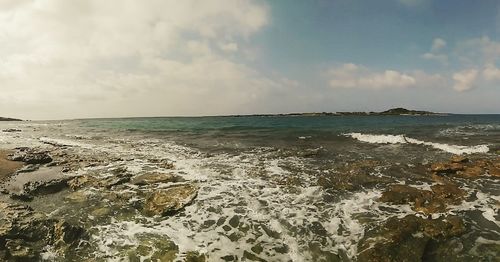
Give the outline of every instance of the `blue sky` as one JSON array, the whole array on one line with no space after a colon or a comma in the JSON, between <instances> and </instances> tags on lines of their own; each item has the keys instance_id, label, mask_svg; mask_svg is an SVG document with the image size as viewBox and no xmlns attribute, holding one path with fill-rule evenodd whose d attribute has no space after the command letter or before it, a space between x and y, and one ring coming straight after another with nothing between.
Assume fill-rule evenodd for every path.
<instances>
[{"instance_id":1,"label":"blue sky","mask_svg":"<svg viewBox=\"0 0 500 262\"><path fill-rule=\"evenodd\" d=\"M500 1L432 0L313 0L309 1L289 0L264 1L260 0L187 0L183 1L165 0L136 1L132 0L77 0L69 2L64 0L5 0L0 3L0 112L5 115L30 119L55 119L89 117L203 115L300 112L307 111L376 111L398 106L434 111L464 113L500 113Z\"/></svg>"}]
</instances>

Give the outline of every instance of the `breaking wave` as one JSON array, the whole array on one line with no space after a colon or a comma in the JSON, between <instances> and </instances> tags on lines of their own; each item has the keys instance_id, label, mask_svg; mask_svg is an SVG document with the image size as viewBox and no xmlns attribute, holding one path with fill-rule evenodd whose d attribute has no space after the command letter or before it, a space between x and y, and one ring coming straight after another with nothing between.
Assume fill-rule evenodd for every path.
<instances>
[{"instance_id":1,"label":"breaking wave","mask_svg":"<svg viewBox=\"0 0 500 262\"><path fill-rule=\"evenodd\" d=\"M351 137L360 141L369 143L378 144L412 144L429 146L440 150L454 154L465 154L482 153L486 153L490 150L487 145L466 146L453 145L441 143L429 142L407 137L403 135L381 135L371 134L353 133L349 133L344 135Z\"/></svg>"}]
</instances>

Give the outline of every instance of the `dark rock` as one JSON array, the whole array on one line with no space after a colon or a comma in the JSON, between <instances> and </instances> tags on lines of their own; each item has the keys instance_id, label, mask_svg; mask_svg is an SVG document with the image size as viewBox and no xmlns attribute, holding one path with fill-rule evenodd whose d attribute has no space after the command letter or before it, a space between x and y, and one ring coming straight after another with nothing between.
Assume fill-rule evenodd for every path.
<instances>
[{"instance_id":1,"label":"dark rock","mask_svg":"<svg viewBox=\"0 0 500 262\"><path fill-rule=\"evenodd\" d=\"M20 132L23 130L12 128L6 128L8 129L3 129L2 132Z\"/></svg>"},{"instance_id":2,"label":"dark rock","mask_svg":"<svg viewBox=\"0 0 500 262\"><path fill-rule=\"evenodd\" d=\"M243 254L243 257L251 261L255 261L264 262L267 261L263 259L254 254L249 252L245 250Z\"/></svg>"},{"instance_id":3,"label":"dark rock","mask_svg":"<svg viewBox=\"0 0 500 262\"><path fill-rule=\"evenodd\" d=\"M239 224L240 218L238 215L234 215L229 221L229 226L230 224L233 228L237 228Z\"/></svg>"},{"instance_id":4,"label":"dark rock","mask_svg":"<svg viewBox=\"0 0 500 262\"><path fill-rule=\"evenodd\" d=\"M197 194L198 187L191 185L183 185L165 189L157 190L148 197L145 203L143 210L146 215L167 215L172 214L180 210L193 201Z\"/></svg>"},{"instance_id":5,"label":"dark rock","mask_svg":"<svg viewBox=\"0 0 500 262\"><path fill-rule=\"evenodd\" d=\"M79 226L74 226L63 220L62 220L54 225L54 230L52 234L52 243L56 245L65 245L63 244L70 245L77 244L77 241L81 239L85 232L83 228Z\"/></svg>"},{"instance_id":6,"label":"dark rock","mask_svg":"<svg viewBox=\"0 0 500 262\"><path fill-rule=\"evenodd\" d=\"M406 185L392 185L387 191L383 192L381 198L380 196L379 201L395 204L410 204L414 210L428 214L439 212L443 212L447 210L447 205L455 205L459 204L464 200L465 192L453 184L445 184L443 185L434 185L430 187L432 191L426 190L422 190Z\"/></svg>"},{"instance_id":7,"label":"dark rock","mask_svg":"<svg viewBox=\"0 0 500 262\"><path fill-rule=\"evenodd\" d=\"M38 261L39 256L39 252L36 251L29 245L24 241L20 239L14 239L12 240L7 240L5 246L7 253L8 260L15 261Z\"/></svg>"},{"instance_id":8,"label":"dark rock","mask_svg":"<svg viewBox=\"0 0 500 262\"><path fill-rule=\"evenodd\" d=\"M53 160L51 156L45 151L38 151L34 149L26 148L19 148L14 154L9 157L10 160L16 161L20 161L24 162L28 164L44 164L49 163Z\"/></svg>"},{"instance_id":9,"label":"dark rock","mask_svg":"<svg viewBox=\"0 0 500 262\"><path fill-rule=\"evenodd\" d=\"M69 244L76 243L79 238L83 235L83 229L79 227L73 226L66 222L48 218L44 215L34 211L30 208L22 205L0 202L0 251L4 252L0 255L0 259L3 257L10 261L40 261L39 252L44 246L60 243Z\"/></svg>"},{"instance_id":10,"label":"dark rock","mask_svg":"<svg viewBox=\"0 0 500 262\"><path fill-rule=\"evenodd\" d=\"M426 248L431 241L438 243L452 237L459 236L465 232L465 227L461 219L453 216L449 216L443 219L425 219L412 215L408 215L401 219L394 217L389 218L384 225L369 231L365 232L365 236L358 245L359 254L358 255L358 261L420 261L426 254Z\"/></svg>"},{"instance_id":11,"label":"dark rock","mask_svg":"<svg viewBox=\"0 0 500 262\"><path fill-rule=\"evenodd\" d=\"M458 171L464 170L465 166L461 163L432 163L431 166L430 170L433 172L440 174L452 174L457 172Z\"/></svg>"},{"instance_id":12,"label":"dark rock","mask_svg":"<svg viewBox=\"0 0 500 262\"><path fill-rule=\"evenodd\" d=\"M263 251L263 247L259 244L256 245L251 248L251 249L254 253L259 254Z\"/></svg>"}]
</instances>

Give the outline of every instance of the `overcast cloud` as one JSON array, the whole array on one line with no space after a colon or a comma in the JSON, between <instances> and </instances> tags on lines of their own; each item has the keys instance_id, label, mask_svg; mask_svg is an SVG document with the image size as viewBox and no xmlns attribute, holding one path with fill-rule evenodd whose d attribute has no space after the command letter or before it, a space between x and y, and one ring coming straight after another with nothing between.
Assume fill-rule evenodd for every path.
<instances>
[{"instance_id":1,"label":"overcast cloud","mask_svg":"<svg viewBox=\"0 0 500 262\"><path fill-rule=\"evenodd\" d=\"M444 68L427 72L419 67L401 69L397 63L390 67L367 65L346 60L318 61L317 74L301 77L281 72L280 68L269 69L264 65L267 57L261 57L266 47L258 39L272 39L272 35L266 35L266 28L273 28L273 8L268 2L247 0L174 1L162 0L138 1L132 0L1 0L0 8L0 115L36 119L50 119L90 117L188 115L201 115L330 110L343 110L341 102L335 107L328 101L337 101L342 94L338 89L372 90L413 89L446 89L450 92L467 92L483 85L492 86L500 82L500 70L496 64L500 56L500 43L486 36L458 41L452 45L446 39L439 36L427 40L426 51L415 54L415 58L437 63ZM421 8L420 1L400 1L409 8ZM452 61L459 61L460 67L447 67Z\"/></svg>"}]
</instances>

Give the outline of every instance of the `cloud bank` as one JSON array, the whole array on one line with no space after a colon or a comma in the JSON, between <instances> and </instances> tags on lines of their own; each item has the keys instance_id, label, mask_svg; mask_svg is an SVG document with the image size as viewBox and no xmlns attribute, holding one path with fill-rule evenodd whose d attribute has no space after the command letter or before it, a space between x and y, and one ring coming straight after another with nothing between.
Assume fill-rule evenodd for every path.
<instances>
[{"instance_id":1,"label":"cloud bank","mask_svg":"<svg viewBox=\"0 0 500 262\"><path fill-rule=\"evenodd\" d=\"M268 5L251 0L177 1L153 0L147 4L133 0L75 0L15 1L1 1L0 10L0 77L2 95L0 99L0 112L14 111L35 118L49 116L57 118L72 117L103 116L201 114L217 114L226 112L251 111L260 108L264 100L276 93L283 92L288 79L272 79L247 65L244 53L251 45L251 37L269 24L270 12Z\"/></svg>"}]
</instances>

